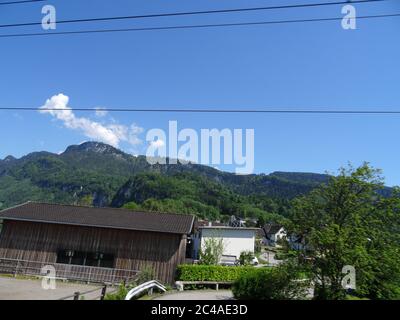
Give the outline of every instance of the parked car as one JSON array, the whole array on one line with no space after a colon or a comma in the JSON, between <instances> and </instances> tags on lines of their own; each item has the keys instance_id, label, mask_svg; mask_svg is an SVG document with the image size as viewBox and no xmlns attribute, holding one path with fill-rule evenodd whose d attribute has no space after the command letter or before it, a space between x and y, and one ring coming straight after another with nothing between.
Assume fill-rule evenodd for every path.
<instances>
[{"instance_id":1,"label":"parked car","mask_svg":"<svg viewBox=\"0 0 400 320\"><path fill-rule=\"evenodd\" d=\"M236 256L232 255L224 255L221 257L220 264L220 265L227 266L233 266L237 265L237 260Z\"/></svg>"},{"instance_id":2,"label":"parked car","mask_svg":"<svg viewBox=\"0 0 400 320\"><path fill-rule=\"evenodd\" d=\"M253 257L252 261L251 262L252 265L258 265L259 263L258 258L257 257Z\"/></svg>"}]
</instances>

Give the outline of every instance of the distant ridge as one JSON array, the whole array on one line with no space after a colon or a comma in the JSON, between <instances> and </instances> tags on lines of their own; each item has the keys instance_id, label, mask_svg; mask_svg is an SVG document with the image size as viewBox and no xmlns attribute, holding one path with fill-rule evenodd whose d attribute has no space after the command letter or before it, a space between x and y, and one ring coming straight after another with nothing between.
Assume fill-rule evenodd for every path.
<instances>
[{"instance_id":1,"label":"distant ridge","mask_svg":"<svg viewBox=\"0 0 400 320\"><path fill-rule=\"evenodd\" d=\"M288 172L275 172L270 174L236 175L199 164L180 165L150 165L144 156L132 156L112 146L99 142L85 142L79 145L69 145L63 153L57 154L44 151L31 153L18 159L8 156L0 162L0 209L29 201L43 201L52 203L92 205L100 207L109 206L120 207L127 204L154 211L194 213L204 216L218 217L231 215L250 216L285 215L290 199L307 193L330 179L327 174Z\"/></svg>"}]
</instances>

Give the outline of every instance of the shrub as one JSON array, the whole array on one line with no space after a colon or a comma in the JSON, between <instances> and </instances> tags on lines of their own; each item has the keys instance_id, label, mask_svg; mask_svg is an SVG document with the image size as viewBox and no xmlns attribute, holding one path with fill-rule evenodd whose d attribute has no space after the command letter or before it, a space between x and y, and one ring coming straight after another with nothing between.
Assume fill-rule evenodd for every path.
<instances>
[{"instance_id":1,"label":"shrub","mask_svg":"<svg viewBox=\"0 0 400 320\"><path fill-rule=\"evenodd\" d=\"M120 284L118 290L115 292L106 294L105 299L106 300L124 300L129 291L133 288L139 285L154 279L154 274L153 270L149 267L144 267L140 272L138 276L135 280L134 282L133 282L128 285L124 285L123 283ZM138 297L135 298L139 298L139 295Z\"/></svg>"},{"instance_id":2,"label":"shrub","mask_svg":"<svg viewBox=\"0 0 400 320\"><path fill-rule=\"evenodd\" d=\"M251 265L252 261L254 258L254 254L250 251L242 251L239 258L240 265Z\"/></svg>"},{"instance_id":3,"label":"shrub","mask_svg":"<svg viewBox=\"0 0 400 320\"><path fill-rule=\"evenodd\" d=\"M224 247L223 238L212 237L211 238L207 238L204 243L204 244L200 250L199 257L200 255L200 264L209 265L216 265L220 262L224 249Z\"/></svg>"},{"instance_id":4,"label":"shrub","mask_svg":"<svg viewBox=\"0 0 400 320\"><path fill-rule=\"evenodd\" d=\"M284 266L272 268L254 268L250 271L241 275L234 283L232 289L235 298L249 300L278 300L301 299L306 296L308 285L308 281L298 281L298 273L290 267Z\"/></svg>"},{"instance_id":5,"label":"shrub","mask_svg":"<svg viewBox=\"0 0 400 320\"><path fill-rule=\"evenodd\" d=\"M149 281L153 280L155 277L153 269L149 267L145 267L140 271L138 276L134 283L134 285L139 285Z\"/></svg>"},{"instance_id":6,"label":"shrub","mask_svg":"<svg viewBox=\"0 0 400 320\"><path fill-rule=\"evenodd\" d=\"M105 300L124 300L129 290L130 289L126 287L122 284L121 283L117 291L118 292L111 293L107 293L105 297Z\"/></svg>"},{"instance_id":7,"label":"shrub","mask_svg":"<svg viewBox=\"0 0 400 320\"><path fill-rule=\"evenodd\" d=\"M177 269L177 280L184 281L234 281L243 275L253 270L253 267L235 266L206 265L179 265Z\"/></svg>"}]
</instances>

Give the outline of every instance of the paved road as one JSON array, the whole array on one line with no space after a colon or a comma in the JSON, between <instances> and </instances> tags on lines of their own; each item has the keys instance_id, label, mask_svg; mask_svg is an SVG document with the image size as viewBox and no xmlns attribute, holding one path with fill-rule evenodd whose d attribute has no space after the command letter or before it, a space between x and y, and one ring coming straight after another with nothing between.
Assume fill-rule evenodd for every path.
<instances>
[{"instance_id":1,"label":"paved road","mask_svg":"<svg viewBox=\"0 0 400 320\"><path fill-rule=\"evenodd\" d=\"M276 253L272 251L267 251L269 252L262 253L260 256L262 260L268 261L268 265L273 266L275 266L281 263L282 262L281 260L277 260L275 259L275 255Z\"/></svg>"},{"instance_id":2,"label":"paved road","mask_svg":"<svg viewBox=\"0 0 400 320\"><path fill-rule=\"evenodd\" d=\"M153 300L229 300L233 299L233 293L229 290L192 290L194 291L187 290L189 291L178 292L166 294L162 296L156 298Z\"/></svg>"},{"instance_id":3,"label":"paved road","mask_svg":"<svg viewBox=\"0 0 400 320\"><path fill-rule=\"evenodd\" d=\"M39 280L18 279L5 277L0 277L0 300L55 300L73 294L77 291L83 292L99 287L95 285L89 285L66 282L56 282L56 289L52 290L44 290L41 285L43 281ZM100 295L100 291L96 291L95 293L89 294L84 298L88 300L97 295Z\"/></svg>"}]
</instances>

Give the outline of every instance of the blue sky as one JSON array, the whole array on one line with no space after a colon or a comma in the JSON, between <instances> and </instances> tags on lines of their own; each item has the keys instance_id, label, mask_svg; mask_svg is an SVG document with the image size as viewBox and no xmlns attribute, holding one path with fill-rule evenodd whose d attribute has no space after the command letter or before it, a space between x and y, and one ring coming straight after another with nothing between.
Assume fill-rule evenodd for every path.
<instances>
[{"instance_id":1,"label":"blue sky","mask_svg":"<svg viewBox=\"0 0 400 320\"><path fill-rule=\"evenodd\" d=\"M338 109L400 109L400 44L399 39L400 17L386 19L358 20L357 30L343 30L339 22L185 30L26 38L0 38L0 107L41 107L51 97L60 93L69 97L69 107L88 107L189 108L307 108L328 107ZM74 116L106 126L117 125L130 129L133 123L144 130L137 138L144 140L146 131L152 128L168 128L168 120L177 120L180 129L185 128L255 128L255 171L267 173L274 171L332 172L349 162L357 165L366 161L383 170L388 185L400 185L400 154L398 150L400 116L377 115L187 114L115 113L100 117L88 112L74 112ZM45 150L58 153L70 145L91 139L82 130L67 128L64 122L50 115L37 112L0 111L0 159L9 154L19 157L32 151ZM54 0L47 2L56 6L58 19L138 14L318 2L314 0L294 1L191 1L158 1ZM341 5L332 7L190 17L181 17L80 25L58 26L57 31L112 27L132 27L253 21L341 16ZM41 3L32 5L0 6L0 24L41 20ZM356 5L358 15L400 12L400 1L391 0L378 4ZM118 144L121 149L134 153L144 153L146 144L134 144L122 139ZM40 27L1 29L0 34L16 32L40 32ZM229 166L220 168L230 170Z\"/></svg>"}]
</instances>

